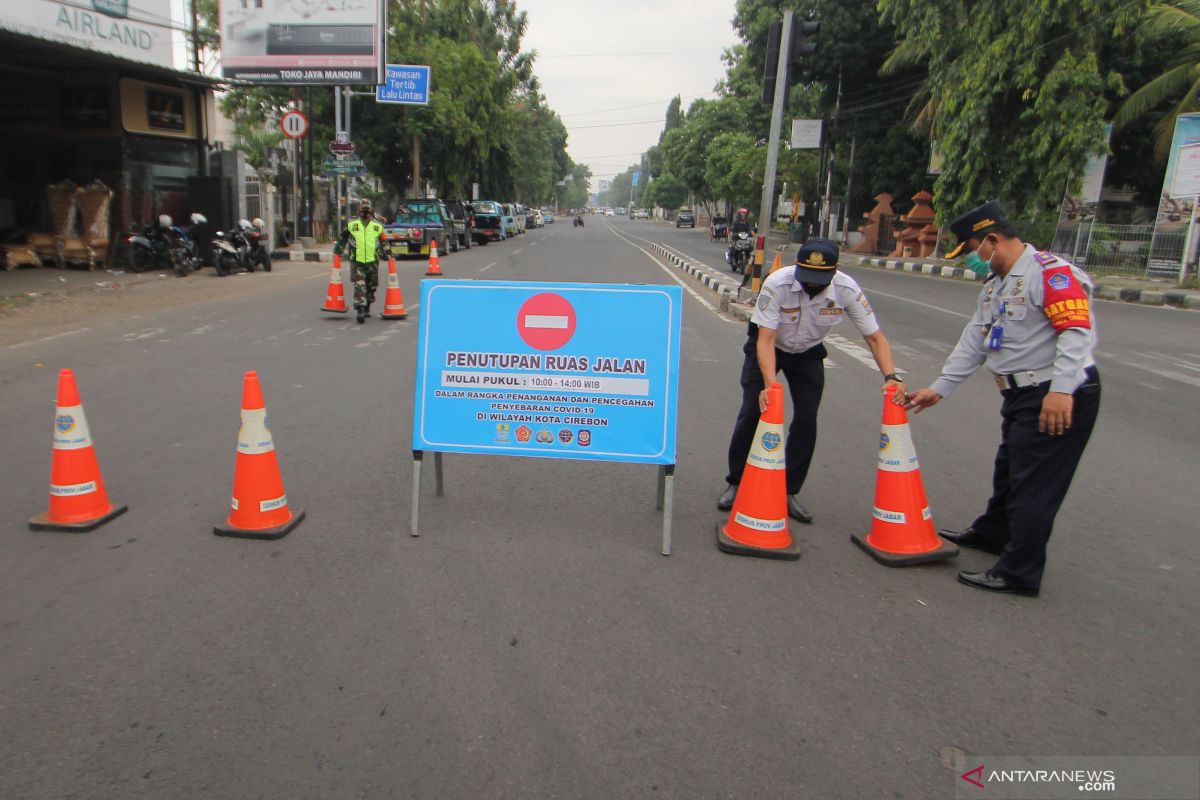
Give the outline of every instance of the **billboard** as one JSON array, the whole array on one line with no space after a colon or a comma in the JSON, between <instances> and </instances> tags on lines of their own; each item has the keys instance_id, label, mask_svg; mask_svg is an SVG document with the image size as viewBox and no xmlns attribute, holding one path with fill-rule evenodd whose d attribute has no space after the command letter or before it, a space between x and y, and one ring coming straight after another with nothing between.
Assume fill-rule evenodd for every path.
<instances>
[{"instance_id":1,"label":"billboard","mask_svg":"<svg viewBox=\"0 0 1200 800\"><path fill-rule=\"evenodd\" d=\"M1179 170L1181 154L1185 157L1191 152L1190 146L1200 142L1200 114L1180 114L1177 118L1157 216L1147 268L1149 274L1176 275L1185 256L1184 252L1195 196L1181 196L1174 185L1177 177L1187 178L1187 169Z\"/></svg>"},{"instance_id":2,"label":"billboard","mask_svg":"<svg viewBox=\"0 0 1200 800\"><path fill-rule=\"evenodd\" d=\"M0 3L0 28L21 34L169 68L175 68L172 33L172 4L169 0L27 0Z\"/></svg>"},{"instance_id":3,"label":"billboard","mask_svg":"<svg viewBox=\"0 0 1200 800\"><path fill-rule=\"evenodd\" d=\"M225 77L259 84L320 85L378 84L383 76L386 0L221 0L219 7L222 69Z\"/></svg>"}]
</instances>

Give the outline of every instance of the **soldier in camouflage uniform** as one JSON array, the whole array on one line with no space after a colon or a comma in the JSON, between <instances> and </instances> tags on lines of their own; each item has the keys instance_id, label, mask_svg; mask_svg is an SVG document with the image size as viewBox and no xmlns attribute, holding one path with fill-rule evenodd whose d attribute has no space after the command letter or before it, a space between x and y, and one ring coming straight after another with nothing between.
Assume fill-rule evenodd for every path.
<instances>
[{"instance_id":1,"label":"soldier in camouflage uniform","mask_svg":"<svg viewBox=\"0 0 1200 800\"><path fill-rule=\"evenodd\" d=\"M350 221L341 234L334 248L334 253L341 255L347 243L351 243L350 262L357 322L361 324L370 313L378 283L378 258L390 256L390 250L383 236L384 232L383 226L374 218L370 201L364 199L359 205L359 218Z\"/></svg>"}]
</instances>

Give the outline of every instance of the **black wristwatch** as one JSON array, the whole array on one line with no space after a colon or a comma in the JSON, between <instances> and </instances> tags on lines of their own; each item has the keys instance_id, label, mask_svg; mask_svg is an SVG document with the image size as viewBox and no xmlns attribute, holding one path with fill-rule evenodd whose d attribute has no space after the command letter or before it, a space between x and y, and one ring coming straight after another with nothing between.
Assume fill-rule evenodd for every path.
<instances>
[{"instance_id":1,"label":"black wristwatch","mask_svg":"<svg viewBox=\"0 0 1200 800\"><path fill-rule=\"evenodd\" d=\"M895 372L884 375L885 381L891 380L903 383L902 378Z\"/></svg>"}]
</instances>

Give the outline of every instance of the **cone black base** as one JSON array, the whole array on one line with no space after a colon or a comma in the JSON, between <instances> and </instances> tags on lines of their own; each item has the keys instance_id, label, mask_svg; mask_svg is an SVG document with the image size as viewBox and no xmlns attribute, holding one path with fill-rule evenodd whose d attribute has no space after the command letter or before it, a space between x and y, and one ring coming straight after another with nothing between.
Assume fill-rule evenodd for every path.
<instances>
[{"instance_id":1,"label":"cone black base","mask_svg":"<svg viewBox=\"0 0 1200 800\"><path fill-rule=\"evenodd\" d=\"M898 567L938 561L956 557L959 553L958 546L939 538L940 545L933 550L920 553L896 553L875 548L867 541L868 535L864 534L851 534L851 540L880 563L886 566Z\"/></svg>"},{"instance_id":2,"label":"cone black base","mask_svg":"<svg viewBox=\"0 0 1200 800\"><path fill-rule=\"evenodd\" d=\"M729 538L725 533L726 521L718 521L716 527L718 548L723 552L738 555L742 555L772 559L794 561L800 558L799 548L794 538L789 546L782 548L761 548L749 546Z\"/></svg>"},{"instance_id":3,"label":"cone black base","mask_svg":"<svg viewBox=\"0 0 1200 800\"><path fill-rule=\"evenodd\" d=\"M440 277L444 274L441 271L435 272L428 271L424 274L427 276L436 276Z\"/></svg>"},{"instance_id":4,"label":"cone black base","mask_svg":"<svg viewBox=\"0 0 1200 800\"><path fill-rule=\"evenodd\" d=\"M380 318L385 320L402 319L406 319L408 315L405 313L399 314L395 314L381 313Z\"/></svg>"},{"instance_id":5,"label":"cone black base","mask_svg":"<svg viewBox=\"0 0 1200 800\"><path fill-rule=\"evenodd\" d=\"M214 534L227 537L266 540L276 540L284 537L300 524L306 515L302 509L296 509L291 520L283 525L272 528L251 530L235 528L224 525L214 525L213 530Z\"/></svg>"},{"instance_id":6,"label":"cone black base","mask_svg":"<svg viewBox=\"0 0 1200 800\"><path fill-rule=\"evenodd\" d=\"M77 523L66 523L54 522L49 519L48 512L38 515L30 519L28 524L32 530L45 531L55 531L77 533L82 533L92 531L124 513L129 509L126 505L116 506L108 513L95 519Z\"/></svg>"},{"instance_id":7,"label":"cone black base","mask_svg":"<svg viewBox=\"0 0 1200 800\"><path fill-rule=\"evenodd\" d=\"M343 314L348 312L348 308L346 309L331 309L322 307L320 310L329 313L341 313Z\"/></svg>"}]
</instances>

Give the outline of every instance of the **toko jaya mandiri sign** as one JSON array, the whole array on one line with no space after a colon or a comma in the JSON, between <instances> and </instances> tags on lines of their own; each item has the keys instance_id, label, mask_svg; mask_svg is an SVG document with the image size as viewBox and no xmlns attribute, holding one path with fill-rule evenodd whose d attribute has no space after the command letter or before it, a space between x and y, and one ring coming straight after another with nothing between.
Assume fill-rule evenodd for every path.
<instances>
[{"instance_id":1,"label":"toko jaya mandiri sign","mask_svg":"<svg viewBox=\"0 0 1200 800\"><path fill-rule=\"evenodd\" d=\"M422 282L413 432L413 451L455 452L663 464L675 464L682 289L677 286L479 281L426 280Z\"/></svg>"}]
</instances>

